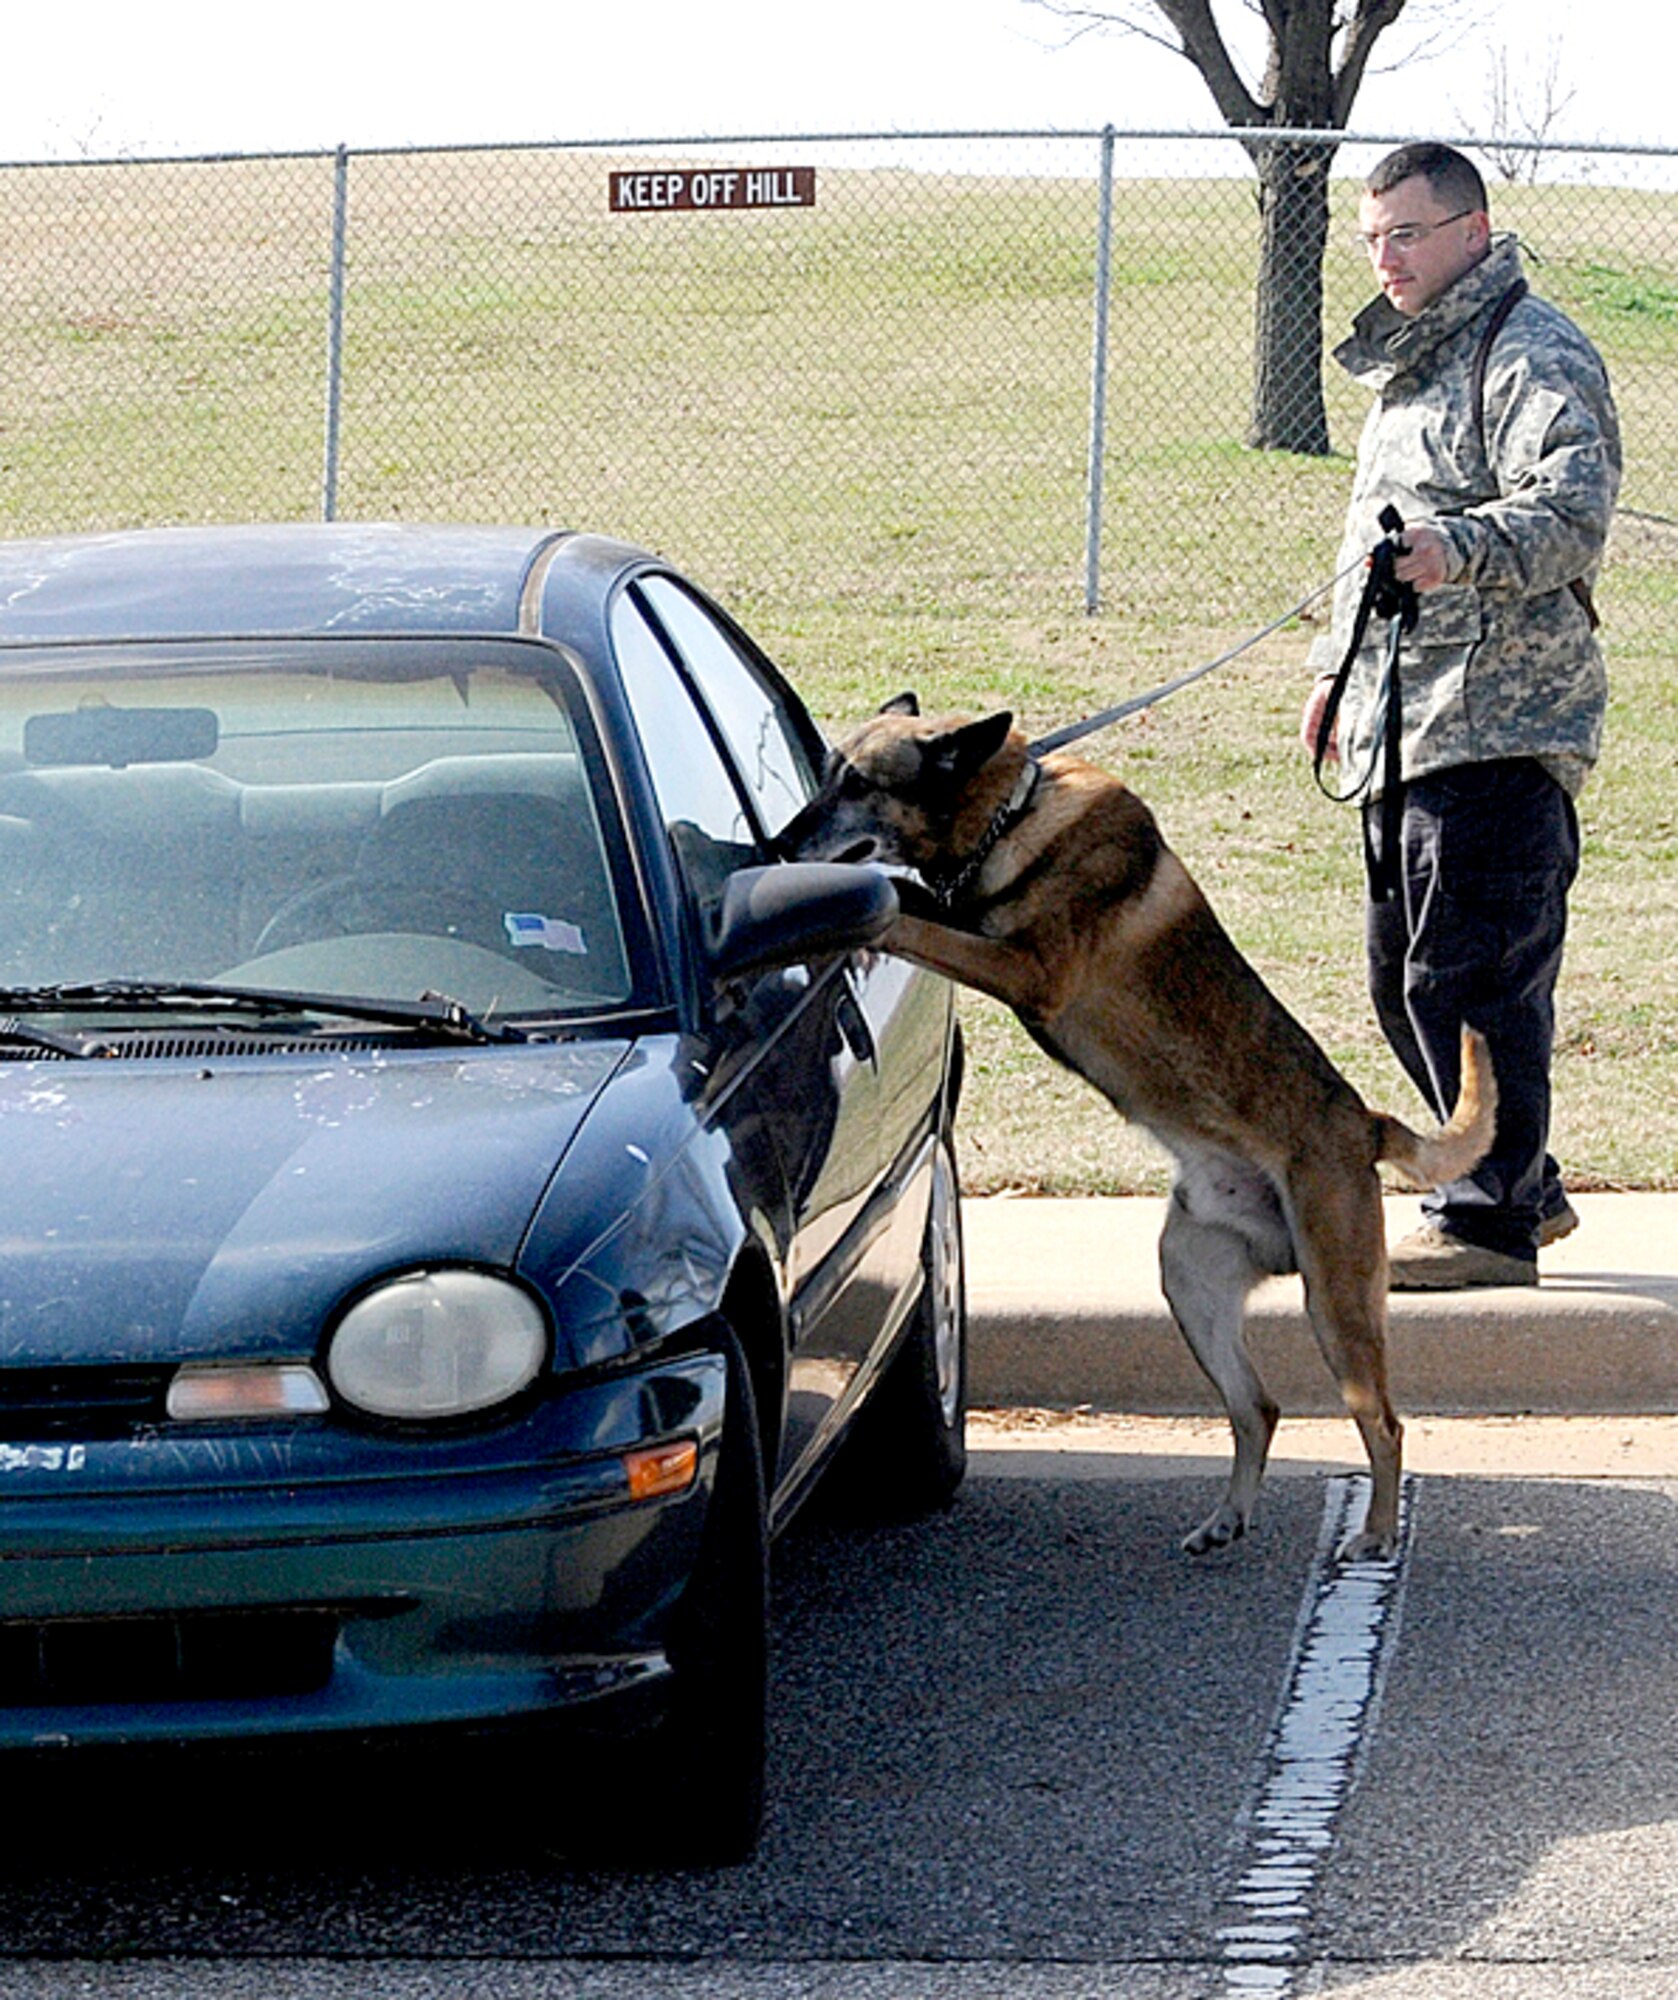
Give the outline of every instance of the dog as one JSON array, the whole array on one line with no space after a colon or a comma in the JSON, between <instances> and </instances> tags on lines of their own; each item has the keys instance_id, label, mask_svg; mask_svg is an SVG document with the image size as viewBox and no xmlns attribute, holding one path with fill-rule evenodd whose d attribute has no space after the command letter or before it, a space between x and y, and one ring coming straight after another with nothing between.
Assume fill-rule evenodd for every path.
<instances>
[{"instance_id":1,"label":"dog","mask_svg":"<svg viewBox=\"0 0 1678 2000\"><path fill-rule=\"evenodd\" d=\"M1160 1243L1161 1283L1176 1324L1222 1400L1234 1435L1234 1464L1224 1500L1183 1542L1191 1555L1223 1548L1248 1531L1279 1413L1246 1353L1243 1328L1247 1296L1264 1276L1300 1272L1312 1329L1368 1451L1371 1479L1366 1519L1339 1552L1346 1561L1390 1557L1397 1538L1403 1430L1389 1397L1385 1356L1387 1269L1378 1162L1388 1162L1410 1186L1434 1186L1469 1173L1491 1145L1496 1086L1484 1038L1464 1029L1459 1097L1448 1123L1428 1137L1369 1107L1240 953L1141 799L1117 778L1065 750L1036 759L1007 711L981 718L923 717L912 693L890 702L830 754L816 795L783 832L780 851L792 858L867 861L911 872L883 948L1007 1003L1039 1044L1162 1142L1177 1166Z\"/></svg>"}]
</instances>

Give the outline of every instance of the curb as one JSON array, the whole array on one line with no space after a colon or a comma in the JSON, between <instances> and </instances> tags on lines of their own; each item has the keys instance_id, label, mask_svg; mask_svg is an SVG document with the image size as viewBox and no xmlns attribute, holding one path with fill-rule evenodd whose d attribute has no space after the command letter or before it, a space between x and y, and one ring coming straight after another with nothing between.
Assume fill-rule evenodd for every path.
<instances>
[{"instance_id":1,"label":"curb","mask_svg":"<svg viewBox=\"0 0 1678 2000\"><path fill-rule=\"evenodd\" d=\"M1678 1411L1678 1194L1572 1195L1581 1228L1542 1255L1540 1287L1390 1296L1388 1346L1393 1397L1402 1413L1453 1416L1670 1414ZM964 1203L970 1349L970 1400L976 1408L1090 1409L1141 1415L1205 1415L1221 1409L1172 1322L1159 1290L1156 1246L1165 1206L1163 1197L1041 1198L991 1196ZM1342 1414L1338 1391L1314 1343L1297 1278L1266 1280L1248 1302L1248 1348L1271 1393L1288 1414ZM1389 1241L1414 1226L1413 1202L1399 1197L1387 1203Z\"/></svg>"}]
</instances>

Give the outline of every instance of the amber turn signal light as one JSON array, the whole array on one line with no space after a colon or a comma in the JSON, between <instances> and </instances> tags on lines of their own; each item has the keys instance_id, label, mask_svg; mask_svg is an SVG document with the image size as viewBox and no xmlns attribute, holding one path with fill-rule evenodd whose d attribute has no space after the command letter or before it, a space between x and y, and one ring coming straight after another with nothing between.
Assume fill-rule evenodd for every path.
<instances>
[{"instance_id":1,"label":"amber turn signal light","mask_svg":"<svg viewBox=\"0 0 1678 2000\"><path fill-rule=\"evenodd\" d=\"M622 1461L628 1477L630 1497L636 1501L683 1492L693 1483L697 1473L699 1452L697 1440L686 1439L639 1449L623 1455Z\"/></svg>"}]
</instances>

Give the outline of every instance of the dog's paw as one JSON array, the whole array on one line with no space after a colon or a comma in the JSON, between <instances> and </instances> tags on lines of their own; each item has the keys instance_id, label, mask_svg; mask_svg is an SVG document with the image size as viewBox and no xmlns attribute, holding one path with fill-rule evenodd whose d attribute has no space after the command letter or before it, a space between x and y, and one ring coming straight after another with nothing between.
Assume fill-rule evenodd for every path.
<instances>
[{"instance_id":1,"label":"dog's paw","mask_svg":"<svg viewBox=\"0 0 1678 2000\"><path fill-rule=\"evenodd\" d=\"M1394 1558L1397 1546L1396 1536L1362 1530L1349 1536L1337 1549L1336 1558L1339 1563L1386 1562Z\"/></svg>"},{"instance_id":2,"label":"dog's paw","mask_svg":"<svg viewBox=\"0 0 1678 2000\"><path fill-rule=\"evenodd\" d=\"M917 876L906 871L892 870L891 880L898 897L900 913L905 916L916 917L928 922L947 921L946 912L933 891Z\"/></svg>"},{"instance_id":3,"label":"dog's paw","mask_svg":"<svg viewBox=\"0 0 1678 2000\"><path fill-rule=\"evenodd\" d=\"M1248 1525L1246 1517L1226 1503L1222 1505L1183 1540L1181 1545L1184 1552L1192 1556L1202 1555L1227 1547L1246 1534Z\"/></svg>"}]
</instances>

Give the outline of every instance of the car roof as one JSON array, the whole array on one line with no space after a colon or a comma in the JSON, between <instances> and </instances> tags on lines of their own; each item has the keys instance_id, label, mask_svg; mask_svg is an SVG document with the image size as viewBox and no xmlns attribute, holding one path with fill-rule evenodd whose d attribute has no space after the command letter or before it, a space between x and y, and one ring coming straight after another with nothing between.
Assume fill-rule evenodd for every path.
<instances>
[{"instance_id":1,"label":"car roof","mask_svg":"<svg viewBox=\"0 0 1678 2000\"><path fill-rule=\"evenodd\" d=\"M529 634L541 631L541 583L556 560L615 575L645 553L623 545L545 528L371 523L295 523L143 529L35 540L0 541L0 646L74 640L161 639L283 635Z\"/></svg>"}]
</instances>

